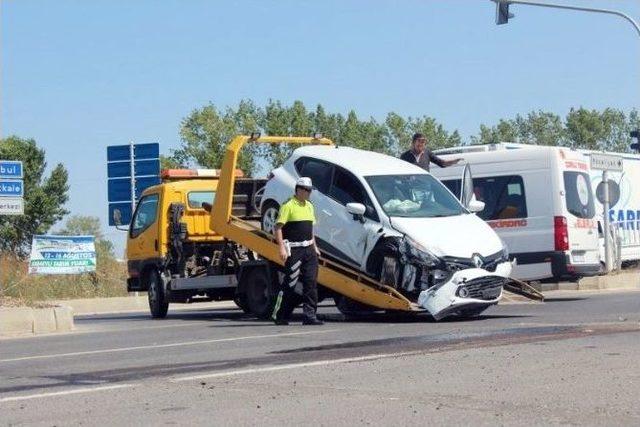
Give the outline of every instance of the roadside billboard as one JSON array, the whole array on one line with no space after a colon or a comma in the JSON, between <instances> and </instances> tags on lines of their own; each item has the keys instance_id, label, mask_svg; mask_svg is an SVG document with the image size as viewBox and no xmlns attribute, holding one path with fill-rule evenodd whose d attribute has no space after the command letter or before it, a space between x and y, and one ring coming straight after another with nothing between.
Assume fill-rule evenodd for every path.
<instances>
[{"instance_id":1,"label":"roadside billboard","mask_svg":"<svg viewBox=\"0 0 640 427\"><path fill-rule=\"evenodd\" d=\"M94 240L94 236L71 236L49 235L38 235L33 237L29 265L29 274L78 274L96 271L96 256Z\"/></svg>"}]
</instances>

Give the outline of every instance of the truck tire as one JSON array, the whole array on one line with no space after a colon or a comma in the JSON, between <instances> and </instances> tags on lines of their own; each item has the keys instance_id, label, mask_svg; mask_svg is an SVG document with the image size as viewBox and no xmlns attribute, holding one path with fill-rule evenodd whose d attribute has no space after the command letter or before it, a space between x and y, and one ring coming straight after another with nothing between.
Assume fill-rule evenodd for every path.
<instances>
[{"instance_id":1,"label":"truck tire","mask_svg":"<svg viewBox=\"0 0 640 427\"><path fill-rule=\"evenodd\" d=\"M241 298L241 303L240 307L246 312L250 313L261 319L269 319L272 313L275 293L272 278L266 275L264 269L254 268L247 271L243 279L246 283L243 287L243 294Z\"/></svg>"},{"instance_id":2,"label":"truck tire","mask_svg":"<svg viewBox=\"0 0 640 427\"><path fill-rule=\"evenodd\" d=\"M274 200L268 200L264 202L261 214L261 230L271 234L275 234L275 227L276 221L279 211L280 206Z\"/></svg>"},{"instance_id":3,"label":"truck tire","mask_svg":"<svg viewBox=\"0 0 640 427\"><path fill-rule=\"evenodd\" d=\"M379 310L376 308L356 301L343 295L335 295L334 300L336 307L346 318L356 318L368 315Z\"/></svg>"},{"instance_id":4,"label":"truck tire","mask_svg":"<svg viewBox=\"0 0 640 427\"><path fill-rule=\"evenodd\" d=\"M157 270L153 269L146 274L146 279L148 286L148 300L151 316L156 319L165 318L167 314L169 304L166 297L163 282Z\"/></svg>"}]
</instances>

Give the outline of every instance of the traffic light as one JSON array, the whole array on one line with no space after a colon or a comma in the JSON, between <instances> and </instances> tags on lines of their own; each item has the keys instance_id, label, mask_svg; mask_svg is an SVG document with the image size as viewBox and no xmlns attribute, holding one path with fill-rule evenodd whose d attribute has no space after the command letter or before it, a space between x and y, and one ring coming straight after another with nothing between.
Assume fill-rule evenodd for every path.
<instances>
[{"instance_id":1,"label":"traffic light","mask_svg":"<svg viewBox=\"0 0 640 427\"><path fill-rule=\"evenodd\" d=\"M507 24L509 19L515 16L509 12L509 8L510 4L509 1L503 0L493 0L496 4L496 24L498 25Z\"/></svg>"},{"instance_id":2,"label":"traffic light","mask_svg":"<svg viewBox=\"0 0 640 427\"><path fill-rule=\"evenodd\" d=\"M636 151L640 153L640 130L637 129L630 132L630 137L636 139L635 143L630 144L631 149Z\"/></svg>"}]
</instances>

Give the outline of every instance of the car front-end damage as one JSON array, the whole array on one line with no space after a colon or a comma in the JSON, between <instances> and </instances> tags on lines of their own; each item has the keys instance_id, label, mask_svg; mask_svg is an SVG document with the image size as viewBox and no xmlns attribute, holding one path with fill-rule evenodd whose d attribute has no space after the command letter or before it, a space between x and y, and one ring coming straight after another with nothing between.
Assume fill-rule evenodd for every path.
<instances>
[{"instance_id":1,"label":"car front-end damage","mask_svg":"<svg viewBox=\"0 0 640 427\"><path fill-rule=\"evenodd\" d=\"M419 305L425 309L437 320L453 315L462 315L477 314L492 305L497 304L501 297L504 285L508 283L512 265L505 247L496 253L486 256L475 254L470 258L462 258L447 256L439 256L406 235L398 241L398 261L401 266L397 284L403 293L413 296Z\"/></svg>"}]
</instances>

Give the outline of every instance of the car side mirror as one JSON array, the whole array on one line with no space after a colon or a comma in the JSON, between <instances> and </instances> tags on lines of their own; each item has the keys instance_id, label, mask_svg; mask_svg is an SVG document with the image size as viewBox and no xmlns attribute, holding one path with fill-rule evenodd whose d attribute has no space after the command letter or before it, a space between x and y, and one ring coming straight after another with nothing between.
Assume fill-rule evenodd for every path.
<instances>
[{"instance_id":1,"label":"car side mirror","mask_svg":"<svg viewBox=\"0 0 640 427\"><path fill-rule=\"evenodd\" d=\"M475 213L483 211L485 207L485 203L474 198L476 197L474 195L471 200L469 202L467 207L469 211Z\"/></svg>"},{"instance_id":2,"label":"car side mirror","mask_svg":"<svg viewBox=\"0 0 640 427\"><path fill-rule=\"evenodd\" d=\"M366 211L366 208L363 204L359 203L348 203L346 206L347 211L351 214L353 215L354 220L358 220L362 222L364 221L363 217Z\"/></svg>"}]
</instances>

